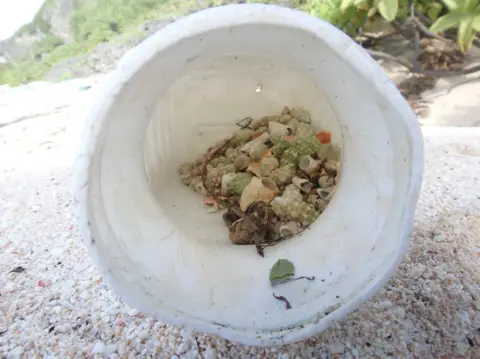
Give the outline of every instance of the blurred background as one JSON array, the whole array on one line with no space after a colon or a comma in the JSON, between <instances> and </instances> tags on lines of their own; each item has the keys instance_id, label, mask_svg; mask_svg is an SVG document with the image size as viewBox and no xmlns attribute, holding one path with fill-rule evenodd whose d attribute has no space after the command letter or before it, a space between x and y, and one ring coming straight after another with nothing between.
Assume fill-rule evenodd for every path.
<instances>
[{"instance_id":1,"label":"blurred background","mask_svg":"<svg viewBox=\"0 0 480 359\"><path fill-rule=\"evenodd\" d=\"M384 51L396 57L395 45L402 55L406 52L406 43L414 50L414 38L418 38L417 50L421 69L445 69L462 64L464 55L478 42L476 35L480 27L480 8L477 1L457 0L280 0L254 1L200 0L22 0L14 1L2 0L0 7L0 83L14 86L38 80L57 81L109 71L114 68L116 62L124 53L154 32L180 16L205 8L231 3L252 2L272 3L300 9L330 22L348 33L365 47ZM389 49L381 48L381 39L388 38ZM427 56L421 52L426 49L430 52ZM461 26L463 31L456 31Z\"/></svg>"}]
</instances>

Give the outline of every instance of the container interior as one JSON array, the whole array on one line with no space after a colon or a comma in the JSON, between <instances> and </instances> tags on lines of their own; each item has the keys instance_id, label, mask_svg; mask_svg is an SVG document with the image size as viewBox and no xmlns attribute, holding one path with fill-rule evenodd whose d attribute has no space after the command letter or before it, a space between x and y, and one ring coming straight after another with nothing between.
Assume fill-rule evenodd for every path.
<instances>
[{"instance_id":1,"label":"container interior","mask_svg":"<svg viewBox=\"0 0 480 359\"><path fill-rule=\"evenodd\" d=\"M311 313L326 315L369 285L394 256L398 248L397 237L390 234L399 230L400 219L386 223L387 217L403 211L393 204L406 193L407 161L404 170L395 165L394 146L404 150L409 147L401 137L390 136L394 129L385 114L398 115L382 103L369 84L319 38L306 31L285 26L257 24L247 24L233 28L221 28L183 39L155 56L144 65L119 94L108 116L112 119L104 138L102 153L99 159L101 195L112 236L100 235L97 247L118 283L151 311L169 308L174 315L191 318L195 323L219 323L222 327L261 330L275 330L319 319ZM315 125L332 133L332 140L342 148L343 162L342 179L328 208L310 228L300 236L267 249L265 259L258 256L253 246L236 246L231 244L220 214L206 214L201 196L181 185L176 168L184 161L195 157L218 140L229 136L236 127L236 121L248 116L255 118L279 112L285 106L301 106L311 111ZM287 258L295 264L297 275L315 276L315 281L297 281L272 290L268 278L271 267L278 258ZM284 303L274 299L271 293L286 296L294 308L286 311ZM406 191L393 191L400 182ZM349 51L350 43L345 43L345 52Z\"/></svg>"}]
</instances>

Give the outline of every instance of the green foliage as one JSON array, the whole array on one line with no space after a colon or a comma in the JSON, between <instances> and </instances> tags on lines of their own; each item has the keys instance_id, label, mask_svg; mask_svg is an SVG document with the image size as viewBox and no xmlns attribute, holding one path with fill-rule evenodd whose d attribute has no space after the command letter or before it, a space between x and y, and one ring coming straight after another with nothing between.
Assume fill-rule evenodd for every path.
<instances>
[{"instance_id":1,"label":"green foliage","mask_svg":"<svg viewBox=\"0 0 480 359\"><path fill-rule=\"evenodd\" d=\"M345 0L311 0L309 6L310 4L309 12L313 15L323 19L328 22L343 30L351 36L355 35L357 30L365 25L368 19L368 12L360 6L357 6L356 2L352 2L352 4L345 4Z\"/></svg>"},{"instance_id":2,"label":"green foliage","mask_svg":"<svg viewBox=\"0 0 480 359\"><path fill-rule=\"evenodd\" d=\"M56 36L51 34L47 34L43 39L34 46L33 51L34 57L41 54L48 53L52 52L55 48L60 46L64 44L64 42L62 38Z\"/></svg>"},{"instance_id":3,"label":"green foliage","mask_svg":"<svg viewBox=\"0 0 480 359\"><path fill-rule=\"evenodd\" d=\"M144 20L147 14L151 12L155 7L167 1L165 0L99 0L83 3L77 10L73 12L70 18L71 26L75 36L76 41L81 42L86 41L101 42L105 42L125 31L125 28L139 20Z\"/></svg>"},{"instance_id":4,"label":"green foliage","mask_svg":"<svg viewBox=\"0 0 480 359\"><path fill-rule=\"evenodd\" d=\"M450 29L457 29L457 42L459 47L462 52L468 51L471 47L472 43L480 29L480 0L447 0L439 1L417 0L414 5L416 10L426 15L434 22L430 29L433 32L440 33ZM333 19L333 23L341 28L350 34L365 24L365 21L360 21L352 22L353 10L360 14L367 10L367 18L374 17L377 13L389 22L404 18L409 15L409 7L408 0L332 0L324 2L330 7L327 16L321 11L317 12L319 16L329 21ZM444 15L439 17L444 7L444 4L449 11ZM326 7L327 5L323 4L317 7ZM350 21L345 24L345 20Z\"/></svg>"},{"instance_id":5,"label":"green foliage","mask_svg":"<svg viewBox=\"0 0 480 359\"><path fill-rule=\"evenodd\" d=\"M461 51L464 52L468 51L471 47L477 33L480 32L480 0L442 0L450 12L438 18L432 25L430 29L433 32L439 33L454 28L458 28L457 39L457 43Z\"/></svg>"},{"instance_id":6,"label":"green foliage","mask_svg":"<svg viewBox=\"0 0 480 359\"><path fill-rule=\"evenodd\" d=\"M182 15L204 7L209 7L239 1L217 0L95 0L84 1L78 0L69 19L75 40L67 45L59 38L50 33L50 25L44 18L45 12L55 5L54 0L47 0L30 24L24 26L16 32L16 36L35 32L44 34L43 39L31 48L30 58L14 63L0 64L0 84L17 85L40 79L55 65L68 58L84 54L100 43L119 37L125 41L139 36L139 25L148 20ZM356 35L359 29L364 27L377 18L382 17L387 21L402 20L409 16L409 0L291 0L290 3L296 7L333 24L352 36ZM433 22L431 31L439 33L456 28L458 45L463 52L468 51L476 35L480 30L480 0L415 0L415 10L429 17ZM250 3L280 3L275 0L245 0Z\"/></svg>"},{"instance_id":7,"label":"green foliage","mask_svg":"<svg viewBox=\"0 0 480 359\"><path fill-rule=\"evenodd\" d=\"M43 20L43 11L53 4L52 0L48 0L35 17L31 24L26 25L16 32L16 37L38 29L46 36L39 42L33 46L30 57L18 62L0 65L0 84L8 84L15 86L41 79L53 66L68 58L84 54L100 43L108 41L117 36L138 36L138 26L147 20L152 19L184 14L198 8L198 2L194 0L101 0L79 1L69 19L75 40L71 43L65 45L62 40L50 33L50 25ZM205 6L221 4L219 0L212 0L209 2L205 2Z\"/></svg>"}]
</instances>

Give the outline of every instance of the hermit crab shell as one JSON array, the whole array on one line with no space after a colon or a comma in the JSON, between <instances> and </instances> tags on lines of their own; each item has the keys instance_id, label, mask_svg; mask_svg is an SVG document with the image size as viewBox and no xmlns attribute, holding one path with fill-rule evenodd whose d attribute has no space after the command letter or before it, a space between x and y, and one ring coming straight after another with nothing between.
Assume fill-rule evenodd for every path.
<instances>
[{"instance_id":1,"label":"hermit crab shell","mask_svg":"<svg viewBox=\"0 0 480 359\"><path fill-rule=\"evenodd\" d=\"M279 229L279 233L281 237L287 237L292 236L297 234L302 230L301 225L297 222L291 221L284 224L280 225Z\"/></svg>"},{"instance_id":2,"label":"hermit crab shell","mask_svg":"<svg viewBox=\"0 0 480 359\"><path fill-rule=\"evenodd\" d=\"M330 186L332 187L325 188L321 188L317 189L317 192L320 198L327 201L330 201L333 196L335 192L335 186Z\"/></svg>"},{"instance_id":3,"label":"hermit crab shell","mask_svg":"<svg viewBox=\"0 0 480 359\"><path fill-rule=\"evenodd\" d=\"M270 202L274 199L276 194L278 193L278 189L275 183L271 179L262 177L263 178L253 177L249 184L245 188L240 198L240 210L245 211L252 203L260 201L266 202Z\"/></svg>"},{"instance_id":4,"label":"hermit crab shell","mask_svg":"<svg viewBox=\"0 0 480 359\"><path fill-rule=\"evenodd\" d=\"M271 121L270 123L269 121L269 130L271 135L288 136L293 135L295 131L292 127L280 123L275 121Z\"/></svg>"},{"instance_id":5,"label":"hermit crab shell","mask_svg":"<svg viewBox=\"0 0 480 359\"><path fill-rule=\"evenodd\" d=\"M313 187L313 184L307 180L302 178L297 177L293 177L292 182L295 186L303 192L306 193L310 193Z\"/></svg>"},{"instance_id":6,"label":"hermit crab shell","mask_svg":"<svg viewBox=\"0 0 480 359\"><path fill-rule=\"evenodd\" d=\"M319 169L322 163L322 161L316 160L314 159L309 155L305 156L303 156L300 160L298 165L299 169L306 173L306 174L311 175L317 172Z\"/></svg>"}]
</instances>

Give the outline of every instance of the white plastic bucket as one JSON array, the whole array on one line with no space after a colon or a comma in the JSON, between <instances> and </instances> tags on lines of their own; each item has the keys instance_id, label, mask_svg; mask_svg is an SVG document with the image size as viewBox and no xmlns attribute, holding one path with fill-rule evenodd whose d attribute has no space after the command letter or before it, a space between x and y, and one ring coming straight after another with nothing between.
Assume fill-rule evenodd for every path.
<instances>
[{"instance_id":1,"label":"white plastic bucket","mask_svg":"<svg viewBox=\"0 0 480 359\"><path fill-rule=\"evenodd\" d=\"M421 184L423 165L423 144L418 122L413 112L394 85L372 58L346 35L329 24L302 12L270 5L244 4L213 8L193 14L169 25L128 53L119 65L89 115L76 165L75 198L82 237L101 273L111 286L128 304L165 322L219 335L228 339L250 345L278 345L305 339L323 330L358 307L376 292L390 277L406 252ZM220 215L205 214L201 198L180 183L177 172L180 163L202 153L208 146L232 133L238 120L247 116L258 117L279 112L285 106L302 106L310 110L317 125L332 132L332 138L343 150L342 177L330 205L310 229L300 236L267 249L265 259L257 255L254 246L236 246L231 244ZM315 281L296 281L272 290L269 281L270 268L278 258L286 258L295 264L298 275L315 276ZM292 306L289 311L271 293L287 297Z\"/></svg>"}]
</instances>

